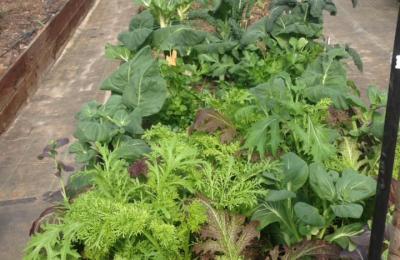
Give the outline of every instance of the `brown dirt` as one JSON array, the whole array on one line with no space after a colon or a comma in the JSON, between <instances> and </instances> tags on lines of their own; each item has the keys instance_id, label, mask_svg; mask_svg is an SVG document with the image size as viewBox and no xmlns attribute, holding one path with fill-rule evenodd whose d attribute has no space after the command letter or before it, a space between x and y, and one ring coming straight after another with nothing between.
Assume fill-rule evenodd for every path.
<instances>
[{"instance_id":1,"label":"brown dirt","mask_svg":"<svg viewBox=\"0 0 400 260\"><path fill-rule=\"evenodd\" d=\"M4 74L9 67L15 62L18 57L28 46L37 33L61 8L68 0L0 0L0 77Z\"/></svg>"}]
</instances>

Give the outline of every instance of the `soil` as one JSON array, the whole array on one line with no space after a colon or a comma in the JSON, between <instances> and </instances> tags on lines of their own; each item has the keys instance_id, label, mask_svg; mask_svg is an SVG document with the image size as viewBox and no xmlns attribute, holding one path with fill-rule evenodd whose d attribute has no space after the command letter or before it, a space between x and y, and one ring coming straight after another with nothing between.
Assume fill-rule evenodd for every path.
<instances>
[{"instance_id":1,"label":"soil","mask_svg":"<svg viewBox=\"0 0 400 260\"><path fill-rule=\"evenodd\" d=\"M40 29L44 27L47 22L59 11L68 0L0 0L0 77L4 74L9 67L15 62L18 57L28 46Z\"/></svg>"}]
</instances>

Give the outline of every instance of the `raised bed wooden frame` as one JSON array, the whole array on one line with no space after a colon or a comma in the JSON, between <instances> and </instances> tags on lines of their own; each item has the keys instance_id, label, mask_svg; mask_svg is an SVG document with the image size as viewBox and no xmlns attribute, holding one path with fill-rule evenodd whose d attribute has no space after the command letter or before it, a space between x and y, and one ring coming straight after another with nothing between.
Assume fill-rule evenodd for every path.
<instances>
[{"instance_id":1,"label":"raised bed wooden frame","mask_svg":"<svg viewBox=\"0 0 400 260\"><path fill-rule=\"evenodd\" d=\"M25 104L27 100L37 89L39 80L60 55L69 38L94 4L95 0L69 0L63 7L58 14L53 17L45 27L41 30L28 47L17 60L0 79L0 134L4 132L14 120L19 109Z\"/></svg>"}]
</instances>

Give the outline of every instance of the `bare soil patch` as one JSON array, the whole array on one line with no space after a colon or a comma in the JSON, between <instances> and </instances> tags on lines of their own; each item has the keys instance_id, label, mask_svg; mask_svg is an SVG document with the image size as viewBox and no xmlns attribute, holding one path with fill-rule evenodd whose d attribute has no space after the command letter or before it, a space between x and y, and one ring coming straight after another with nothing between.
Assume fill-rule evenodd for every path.
<instances>
[{"instance_id":1,"label":"bare soil patch","mask_svg":"<svg viewBox=\"0 0 400 260\"><path fill-rule=\"evenodd\" d=\"M14 63L20 54L24 51L35 36L55 14L57 14L68 0L0 0L0 77L4 74L9 67Z\"/></svg>"}]
</instances>

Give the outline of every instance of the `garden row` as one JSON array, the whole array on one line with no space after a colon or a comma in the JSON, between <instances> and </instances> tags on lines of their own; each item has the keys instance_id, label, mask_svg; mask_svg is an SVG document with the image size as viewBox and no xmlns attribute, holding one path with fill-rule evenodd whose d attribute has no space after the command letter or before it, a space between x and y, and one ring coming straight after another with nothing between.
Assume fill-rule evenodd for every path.
<instances>
[{"instance_id":1,"label":"garden row","mask_svg":"<svg viewBox=\"0 0 400 260\"><path fill-rule=\"evenodd\" d=\"M337 13L332 0L272 0L269 14L250 25L252 10L265 1L218 0L208 1L177 0L173 1L141 0L147 8L132 18L128 31L119 34L120 46L106 45L106 57L122 61L120 67L102 84L101 89L111 91L112 95L106 103L88 102L77 115L76 141L69 148L83 168L72 175L65 186L60 178L64 199L63 203L48 209L34 223L31 231L33 235L26 249L26 259L302 259L309 256L320 259L341 258L357 259L367 253L364 241L368 238L375 189L384 116L380 110L386 104L385 96L372 86L367 89L368 104L362 100L357 86L347 78L346 67L350 59L362 71L362 62L356 51L346 45L331 45L323 37L323 12ZM58 161L56 149L67 141L60 140L46 147L42 156L55 159L60 174L69 167Z\"/></svg>"}]
</instances>

